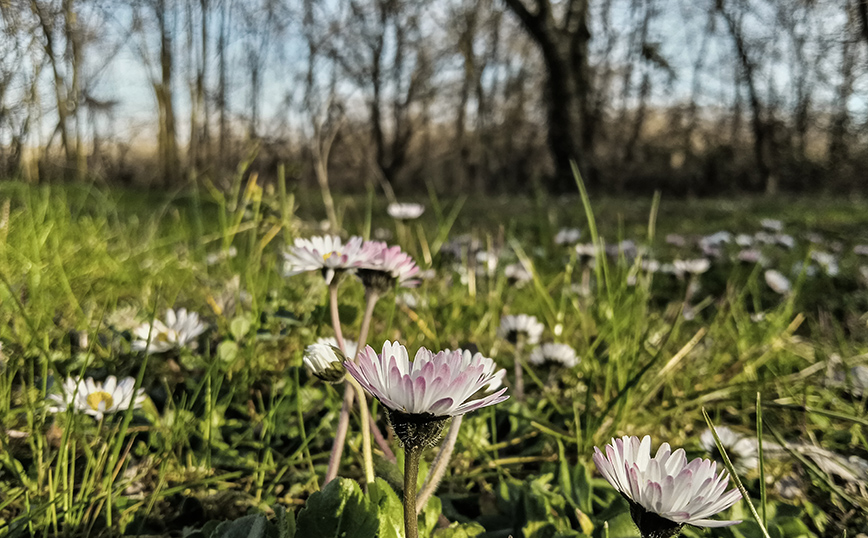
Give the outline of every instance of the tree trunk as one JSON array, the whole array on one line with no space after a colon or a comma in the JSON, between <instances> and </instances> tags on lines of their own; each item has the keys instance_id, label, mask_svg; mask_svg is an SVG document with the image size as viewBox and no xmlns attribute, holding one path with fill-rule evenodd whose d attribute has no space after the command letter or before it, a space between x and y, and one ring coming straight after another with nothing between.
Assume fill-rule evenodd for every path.
<instances>
[{"instance_id":1,"label":"tree trunk","mask_svg":"<svg viewBox=\"0 0 868 538\"><path fill-rule=\"evenodd\" d=\"M590 116L591 81L589 63L589 49L590 33L588 23L588 0L570 0L563 10L564 15L559 25L554 19L551 3L547 0L536 0L536 13L531 12L521 0L506 0L507 6L518 18L540 50L546 67L547 142L554 161L555 172L548 185L556 192L573 191L575 187L571 164L574 160L587 178L593 177L592 162L595 123Z\"/></svg>"}]
</instances>

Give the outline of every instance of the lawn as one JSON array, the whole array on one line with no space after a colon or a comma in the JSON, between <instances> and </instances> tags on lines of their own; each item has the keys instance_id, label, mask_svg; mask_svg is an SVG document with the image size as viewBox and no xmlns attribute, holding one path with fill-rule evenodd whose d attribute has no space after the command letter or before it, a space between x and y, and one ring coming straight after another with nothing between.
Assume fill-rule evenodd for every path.
<instances>
[{"instance_id":1,"label":"lawn","mask_svg":"<svg viewBox=\"0 0 868 538\"><path fill-rule=\"evenodd\" d=\"M343 385L323 382L304 364L305 349L322 337L335 336L330 290L344 337L370 345L378 354L387 340L403 343L412 357L419 349L476 349L506 371L507 400L446 422L440 441L422 451L417 485L422 487L445 445L455 442L438 489L420 504L419 537L639 537L627 502L596 469L593 450L623 436L651 436L654 451L664 442L694 458L723 458L707 427L713 424L748 497L711 519L745 520L737 525L708 529L684 526L684 537L851 537L868 530L868 418L868 256L868 202L830 198L744 198L689 200L562 197L416 197L426 210L418 220L390 219L385 198L371 194L335 196L342 240L357 236L399 246L419 264L418 286L390 285L375 299L351 272L335 275L332 286L318 269L288 276L285 255L295 239L322 235L326 214L317 193L238 183L234 192L143 192L92 186L31 186L6 181L0 191L0 536L102 536L118 534L213 537L220 536L404 536L403 504L405 447L388 422L386 405L368 396L373 441L357 402L351 408L346 446L334 465L338 478L324 485L344 398ZM504 315L533 315L543 326L540 344L499 331ZM365 467L371 447L374 481Z\"/></svg>"}]
</instances>

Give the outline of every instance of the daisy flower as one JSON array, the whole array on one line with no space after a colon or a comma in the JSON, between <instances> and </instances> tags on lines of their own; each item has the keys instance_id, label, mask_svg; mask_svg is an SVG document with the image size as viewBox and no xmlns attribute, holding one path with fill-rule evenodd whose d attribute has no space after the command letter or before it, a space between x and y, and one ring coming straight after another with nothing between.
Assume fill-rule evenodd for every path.
<instances>
[{"instance_id":1,"label":"daisy flower","mask_svg":"<svg viewBox=\"0 0 868 538\"><path fill-rule=\"evenodd\" d=\"M766 218L760 219L760 224L762 227L772 231L779 232L783 229L783 225L782 221L774 219Z\"/></svg>"},{"instance_id":2,"label":"daisy flower","mask_svg":"<svg viewBox=\"0 0 868 538\"><path fill-rule=\"evenodd\" d=\"M789 280L783 274L776 270L771 269L764 272L764 277L765 281L769 287L778 294L785 295L789 293L791 289L791 285Z\"/></svg>"},{"instance_id":3,"label":"daisy flower","mask_svg":"<svg viewBox=\"0 0 868 538\"><path fill-rule=\"evenodd\" d=\"M735 504L741 497L741 493L735 488L725 492L729 479L725 469L717 474L715 461L697 458L688 463L684 450L680 449L673 452L668 443L663 443L659 448L655 457L651 458L651 439L647 435L641 440L635 436L626 436L620 439L614 439L605 448L605 454L596 447L593 459L598 469L607 481L617 489L630 505L631 515L643 538L667 538L676 536L685 524L700 527L722 527L736 524L741 522L708 519Z\"/></svg>"},{"instance_id":4,"label":"daisy flower","mask_svg":"<svg viewBox=\"0 0 868 538\"><path fill-rule=\"evenodd\" d=\"M562 245L571 245L576 243L581 238L581 230L578 228L561 228L554 237L555 244Z\"/></svg>"},{"instance_id":5,"label":"daisy flower","mask_svg":"<svg viewBox=\"0 0 868 538\"><path fill-rule=\"evenodd\" d=\"M758 467L758 447L755 439L740 434L725 426L719 426L716 430L721 443L736 470L740 473L745 473ZM707 429L700 435L700 443L705 451L715 460L722 463L722 457L717 448L712 431Z\"/></svg>"},{"instance_id":6,"label":"daisy flower","mask_svg":"<svg viewBox=\"0 0 868 538\"><path fill-rule=\"evenodd\" d=\"M144 351L149 354L166 352L172 349L186 347L207 329L207 325L200 320L197 312L189 312L182 307L177 312L173 309L168 309L165 316L165 322L155 318L152 323L143 323L133 330L133 334L136 338L131 344L133 351Z\"/></svg>"},{"instance_id":7,"label":"daisy flower","mask_svg":"<svg viewBox=\"0 0 868 538\"><path fill-rule=\"evenodd\" d=\"M327 284L331 283L336 274L354 269L367 260L366 253L362 249L362 238L353 236L345 245L340 237L331 235L325 236L316 236L309 239L296 238L293 245L284 255L285 262L284 271L286 276L293 276L304 272L317 270L321 271Z\"/></svg>"},{"instance_id":8,"label":"daisy flower","mask_svg":"<svg viewBox=\"0 0 868 538\"><path fill-rule=\"evenodd\" d=\"M390 203L387 208L387 212L392 219L401 220L411 220L419 218L424 213L425 209L423 205L415 203Z\"/></svg>"},{"instance_id":9,"label":"daisy flower","mask_svg":"<svg viewBox=\"0 0 868 538\"><path fill-rule=\"evenodd\" d=\"M347 360L343 365L358 383L390 410L390 419L397 435L406 444L413 446L431 446L437 438L446 418L465 414L506 400L505 387L492 393L474 396L497 384L503 377L492 359L463 350L433 352L423 347L418 350L412 362L406 349L401 343L386 341L379 356L370 345L359 353L357 364ZM433 426L429 431L424 425Z\"/></svg>"},{"instance_id":10,"label":"daisy flower","mask_svg":"<svg viewBox=\"0 0 868 538\"><path fill-rule=\"evenodd\" d=\"M687 273L696 275L704 273L710 269L711 265L710 261L706 258L696 258L698 259L686 260L682 260L678 259L673 261L676 273L681 274Z\"/></svg>"},{"instance_id":11,"label":"daisy flower","mask_svg":"<svg viewBox=\"0 0 868 538\"><path fill-rule=\"evenodd\" d=\"M514 263L506 266L504 269L504 274L509 281L511 281L520 286L527 282L532 280L532 274L520 263Z\"/></svg>"},{"instance_id":12,"label":"daisy flower","mask_svg":"<svg viewBox=\"0 0 868 538\"><path fill-rule=\"evenodd\" d=\"M356 273L367 289L375 290L381 294L386 292L397 284L406 287L414 287L419 284L419 280L415 278L419 272L419 268L411 256L401 250L400 246L389 247L386 243L375 241L366 241L362 250L364 259Z\"/></svg>"},{"instance_id":13,"label":"daisy flower","mask_svg":"<svg viewBox=\"0 0 868 538\"><path fill-rule=\"evenodd\" d=\"M529 344L534 345L538 343L544 329L543 324L539 322L535 316L523 314L517 315L509 315L502 318L498 332L499 336L506 339L512 343L516 343L520 335L523 336Z\"/></svg>"},{"instance_id":14,"label":"daisy flower","mask_svg":"<svg viewBox=\"0 0 868 538\"><path fill-rule=\"evenodd\" d=\"M537 365L541 365L547 362L554 362L559 363L568 368L570 368L577 365L579 361L573 348L567 344L557 343L547 343L533 349L529 357L529 362Z\"/></svg>"},{"instance_id":15,"label":"daisy flower","mask_svg":"<svg viewBox=\"0 0 868 538\"><path fill-rule=\"evenodd\" d=\"M74 411L83 412L92 416L97 420L101 420L105 414L123 411L131 407L140 408L146 397L142 388L134 392L135 381L134 377L125 377L119 383L115 376L109 376L104 383L96 382L91 377L85 380L73 378L67 378L61 386L59 394L51 394L47 397L53 404L47 409L53 413L60 413L65 411L71 406Z\"/></svg>"}]
</instances>

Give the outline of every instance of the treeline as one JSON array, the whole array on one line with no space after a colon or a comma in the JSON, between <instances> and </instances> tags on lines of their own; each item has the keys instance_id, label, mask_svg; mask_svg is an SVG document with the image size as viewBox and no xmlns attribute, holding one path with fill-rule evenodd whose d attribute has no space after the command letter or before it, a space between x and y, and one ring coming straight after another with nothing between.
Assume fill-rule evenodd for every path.
<instances>
[{"instance_id":1,"label":"treeline","mask_svg":"<svg viewBox=\"0 0 868 538\"><path fill-rule=\"evenodd\" d=\"M373 182L386 189L491 192L544 187L556 192L575 188L569 166L576 161L590 185L615 192L663 190L675 194L862 189L867 150L868 0L333 0L8 0L0 3L0 174L34 181L95 178L105 182L181 187L191 180L226 185L241 163L269 178L283 162L294 181L358 190Z\"/></svg>"}]
</instances>

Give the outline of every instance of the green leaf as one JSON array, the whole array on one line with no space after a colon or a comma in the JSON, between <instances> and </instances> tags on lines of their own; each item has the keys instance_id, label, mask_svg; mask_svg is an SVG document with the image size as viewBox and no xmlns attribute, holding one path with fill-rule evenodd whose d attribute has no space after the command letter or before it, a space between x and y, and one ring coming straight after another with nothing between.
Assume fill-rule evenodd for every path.
<instances>
[{"instance_id":1,"label":"green leaf","mask_svg":"<svg viewBox=\"0 0 868 538\"><path fill-rule=\"evenodd\" d=\"M477 523L473 522L474 523L452 523L449 527L437 530L432 536L432 538L471 538L479 535L486 531L483 527Z\"/></svg>"},{"instance_id":2,"label":"green leaf","mask_svg":"<svg viewBox=\"0 0 868 538\"><path fill-rule=\"evenodd\" d=\"M640 538L638 530L633 522L629 512L623 512L618 515L608 520L608 538Z\"/></svg>"},{"instance_id":3,"label":"green leaf","mask_svg":"<svg viewBox=\"0 0 868 538\"><path fill-rule=\"evenodd\" d=\"M376 478L375 482L369 486L369 495L370 499L377 511L379 522L379 531L377 535L380 538L402 538L404 529L403 506L402 502L387 483L380 478Z\"/></svg>"},{"instance_id":4,"label":"green leaf","mask_svg":"<svg viewBox=\"0 0 868 538\"><path fill-rule=\"evenodd\" d=\"M218 525L210 534L209 538L279 538L277 528L269 522L264 514L257 514L242 517L236 520L224 522Z\"/></svg>"},{"instance_id":5,"label":"green leaf","mask_svg":"<svg viewBox=\"0 0 868 538\"><path fill-rule=\"evenodd\" d=\"M420 536L424 537L431 536L438 523L442 510L442 505L441 501L438 497L432 496L429 499L425 507L420 515L418 524L419 528Z\"/></svg>"},{"instance_id":6,"label":"green leaf","mask_svg":"<svg viewBox=\"0 0 868 538\"><path fill-rule=\"evenodd\" d=\"M283 506L278 505L274 508L276 517L275 521L278 531L278 538L294 538L295 536L296 527L295 516L291 511L289 514Z\"/></svg>"},{"instance_id":7,"label":"green leaf","mask_svg":"<svg viewBox=\"0 0 868 538\"><path fill-rule=\"evenodd\" d=\"M298 513L296 535L308 538L369 538L376 535L378 528L377 510L365 496L356 482L345 478L338 478L329 483L324 489L311 495L304 509Z\"/></svg>"},{"instance_id":8,"label":"green leaf","mask_svg":"<svg viewBox=\"0 0 868 538\"><path fill-rule=\"evenodd\" d=\"M246 336L250 329L251 325L250 319L244 315L239 315L230 322L230 333L235 341L239 341Z\"/></svg>"},{"instance_id":9,"label":"green leaf","mask_svg":"<svg viewBox=\"0 0 868 538\"><path fill-rule=\"evenodd\" d=\"M223 362L229 364L233 363L237 359L239 349L236 342L229 340L224 340L217 346L217 357Z\"/></svg>"}]
</instances>

